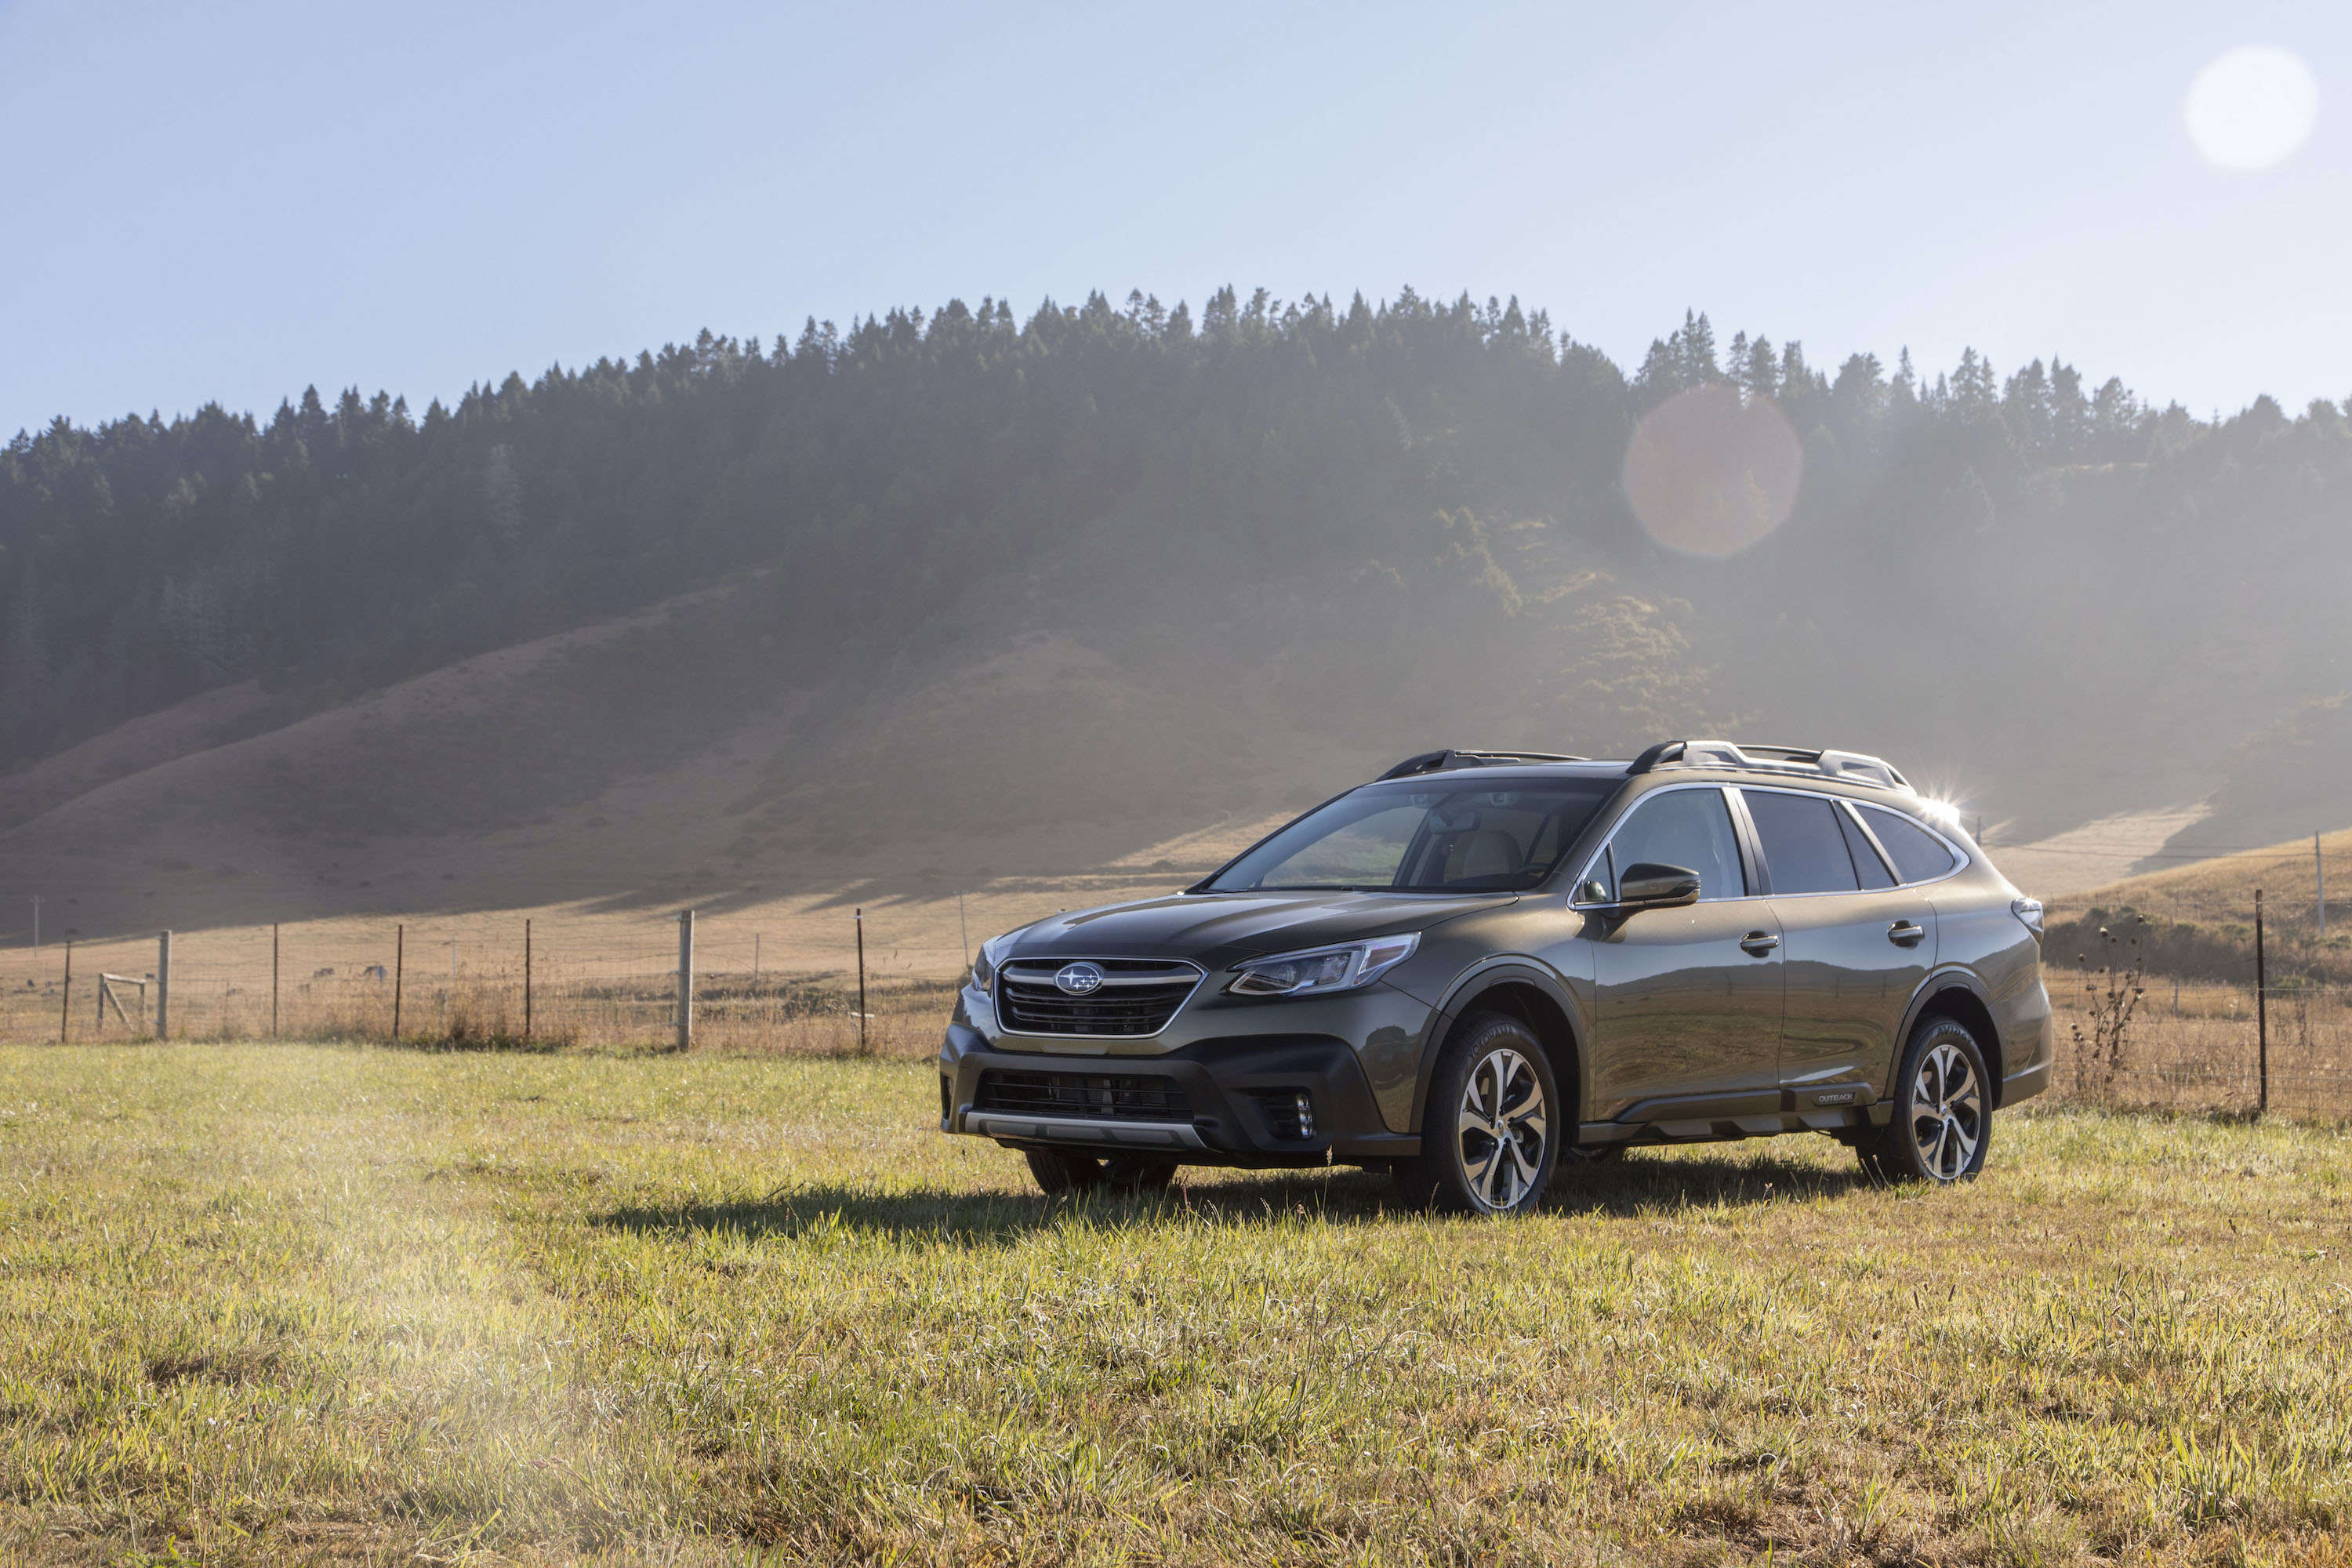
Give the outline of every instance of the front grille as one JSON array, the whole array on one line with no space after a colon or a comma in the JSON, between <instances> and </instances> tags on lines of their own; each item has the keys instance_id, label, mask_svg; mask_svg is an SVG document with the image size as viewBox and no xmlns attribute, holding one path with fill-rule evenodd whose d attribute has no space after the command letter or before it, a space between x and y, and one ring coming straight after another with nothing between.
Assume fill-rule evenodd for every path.
<instances>
[{"instance_id":1,"label":"front grille","mask_svg":"<svg viewBox=\"0 0 2352 1568\"><path fill-rule=\"evenodd\" d=\"M1043 1072L991 1069L982 1072L972 1107L973 1110L1115 1120L1191 1121L1192 1114L1181 1085L1165 1077Z\"/></svg>"},{"instance_id":2,"label":"front grille","mask_svg":"<svg viewBox=\"0 0 2352 1568\"><path fill-rule=\"evenodd\" d=\"M1202 977L1202 971L1186 963L1153 960L1088 960L1105 976L1100 989L1081 997L1063 992L1054 978L1072 959L1034 959L1011 961L1000 971L995 997L1002 1022L1014 1032L1040 1035L1136 1037L1154 1036L1165 1027Z\"/></svg>"}]
</instances>

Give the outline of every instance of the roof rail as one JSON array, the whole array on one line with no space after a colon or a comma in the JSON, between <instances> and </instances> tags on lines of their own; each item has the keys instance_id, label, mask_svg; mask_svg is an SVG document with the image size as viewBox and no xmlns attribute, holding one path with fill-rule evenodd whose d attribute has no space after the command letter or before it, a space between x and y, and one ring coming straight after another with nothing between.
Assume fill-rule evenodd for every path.
<instances>
[{"instance_id":1,"label":"roof rail","mask_svg":"<svg viewBox=\"0 0 2352 1568\"><path fill-rule=\"evenodd\" d=\"M1446 750L1413 754L1378 776L1381 782L1453 769L1528 763L1568 763L1591 760L1584 756L1531 752L1498 752Z\"/></svg>"},{"instance_id":2,"label":"roof rail","mask_svg":"<svg viewBox=\"0 0 2352 1568\"><path fill-rule=\"evenodd\" d=\"M1910 791L1914 787L1891 763L1874 756L1837 750L1731 742L1713 740L1662 742L1644 750L1627 769L1630 776L1674 766L1822 775L1885 788Z\"/></svg>"}]
</instances>

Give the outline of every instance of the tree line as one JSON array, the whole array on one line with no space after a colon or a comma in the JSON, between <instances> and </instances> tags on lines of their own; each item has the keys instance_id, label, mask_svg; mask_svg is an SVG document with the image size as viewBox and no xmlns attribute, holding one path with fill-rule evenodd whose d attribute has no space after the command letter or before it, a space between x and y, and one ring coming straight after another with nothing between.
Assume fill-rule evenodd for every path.
<instances>
[{"instance_id":1,"label":"tree line","mask_svg":"<svg viewBox=\"0 0 2352 1568\"><path fill-rule=\"evenodd\" d=\"M482 651L619 614L758 567L776 637L814 667L981 625L1043 561L1097 557L1105 580L1246 584L1361 559L1416 575L1497 574L1476 520L1546 519L1557 547L1738 614L1761 592L1798 592L1830 562L1883 582L1952 562L1954 539L1999 537L2040 570L2115 572L2118 542L2177 540L2182 572L2246 545L2212 533L2234 519L2284 549L2340 520L2352 459L2344 408L2322 400L2292 419L2266 397L2231 420L2200 420L2054 359L2001 374L1973 349L1929 380L1903 352L1891 371L1869 353L1817 370L1798 342L1716 333L1697 312L1654 342L1632 374L1513 300L1277 299L1223 289L1192 311L1142 296L1041 306L1024 321L999 300L806 325L790 340L719 337L471 388L452 405L308 390L265 419L220 408L21 433L0 454L0 766L11 765L210 688L252 679L294 701L328 700ZM1675 559L1644 536L1618 484L1627 442L1642 415L1681 390L1717 383L1778 405L1804 443L1805 484L1790 523L1736 572ZM2035 605L2088 602L2078 585L2042 584Z\"/></svg>"}]
</instances>

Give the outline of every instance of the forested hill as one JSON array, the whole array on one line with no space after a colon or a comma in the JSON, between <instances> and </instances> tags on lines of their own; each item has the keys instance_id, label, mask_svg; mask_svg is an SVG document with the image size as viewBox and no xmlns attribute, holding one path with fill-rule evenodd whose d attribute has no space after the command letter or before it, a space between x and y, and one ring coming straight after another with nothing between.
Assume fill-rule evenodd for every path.
<instances>
[{"instance_id":1,"label":"forested hill","mask_svg":"<svg viewBox=\"0 0 2352 1568\"><path fill-rule=\"evenodd\" d=\"M1293 742L1367 756L1454 742L1600 751L1697 726L1885 750L2040 825L2215 785L2236 742L2349 687L2352 427L2324 401L2291 419L2267 399L2219 423L2154 407L2054 360L2001 375L1974 353L1931 378L1864 354L1817 370L1795 342L1716 335L1690 316L1631 374L1512 303L1244 299L1223 289L1193 315L1139 297L1016 314L992 300L805 329L794 342L721 339L474 389L452 407L309 392L265 421L221 409L19 435L0 457L0 768L18 768L131 719L229 688L250 693L224 735L259 733L471 656L597 626L697 593L708 647L673 674L734 714L788 687L814 703L783 748L798 760L905 767L956 735L872 737L877 705L913 714L953 680L1051 645L1098 693L1084 730L1025 719L1018 764L1038 771L1191 723L1263 761ZM707 742L727 721L667 713L650 649L645 745ZM1761 537L1731 553L1685 550L1691 510ZM1683 523L1645 528L1633 502L1662 482ZM939 830L961 829L954 797L909 806ZM780 762L771 805L814 786ZM1698 422L1641 424L1681 393ZM1209 768L1156 750L1139 740L1136 761ZM1115 755L1089 787L1118 788Z\"/></svg>"}]
</instances>

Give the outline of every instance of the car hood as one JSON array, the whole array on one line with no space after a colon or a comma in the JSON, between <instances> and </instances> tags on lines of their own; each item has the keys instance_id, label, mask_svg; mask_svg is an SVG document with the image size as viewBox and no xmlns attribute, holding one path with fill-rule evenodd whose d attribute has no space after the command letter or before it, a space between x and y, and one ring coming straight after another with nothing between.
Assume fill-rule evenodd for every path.
<instances>
[{"instance_id":1,"label":"car hood","mask_svg":"<svg viewBox=\"0 0 2352 1568\"><path fill-rule=\"evenodd\" d=\"M1511 904L1522 895L1507 892L1463 896L1301 891L1179 895L1057 914L1021 930L1003 957L1095 956L1181 957L1215 967L1245 957L1430 928L1465 914Z\"/></svg>"}]
</instances>

